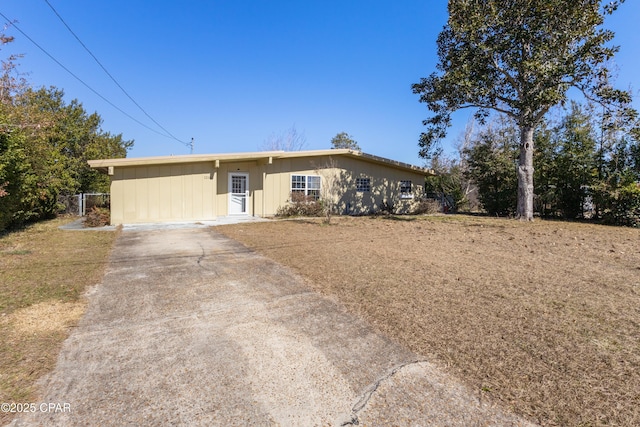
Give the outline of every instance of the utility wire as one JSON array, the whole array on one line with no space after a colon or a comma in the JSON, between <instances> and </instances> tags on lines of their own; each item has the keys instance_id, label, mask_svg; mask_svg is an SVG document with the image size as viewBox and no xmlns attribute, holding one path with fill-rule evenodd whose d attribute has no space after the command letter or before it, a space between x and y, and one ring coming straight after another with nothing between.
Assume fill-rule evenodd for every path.
<instances>
[{"instance_id":1,"label":"utility wire","mask_svg":"<svg viewBox=\"0 0 640 427\"><path fill-rule=\"evenodd\" d=\"M8 19L1 11L0 16L14 28L38 48L46 55L63 69L96 95L121 113L150 131L167 138L171 138L171 137L156 130L148 126L126 112L114 104L90 86L79 77L71 71L36 42L23 31L13 22Z\"/></svg>"},{"instance_id":2,"label":"utility wire","mask_svg":"<svg viewBox=\"0 0 640 427\"><path fill-rule=\"evenodd\" d=\"M91 51L74 32L48 0L44 0L61 22L87 52L118 87L147 117L168 135L173 139L188 146L190 143L178 139L146 112L120 84L105 67Z\"/></svg>"}]
</instances>

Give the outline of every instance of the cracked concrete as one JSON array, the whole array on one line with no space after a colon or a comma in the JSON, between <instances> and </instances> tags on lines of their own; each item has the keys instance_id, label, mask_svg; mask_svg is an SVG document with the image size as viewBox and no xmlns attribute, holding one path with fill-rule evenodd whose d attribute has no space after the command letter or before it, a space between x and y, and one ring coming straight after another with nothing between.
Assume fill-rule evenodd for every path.
<instances>
[{"instance_id":1,"label":"cracked concrete","mask_svg":"<svg viewBox=\"0 0 640 427\"><path fill-rule=\"evenodd\" d=\"M399 365L371 385L363 394L355 405L349 418L342 422L341 426L362 425L427 426L501 426L534 427L534 424L507 412L503 408L482 400L468 389L427 361L419 360Z\"/></svg>"},{"instance_id":2,"label":"cracked concrete","mask_svg":"<svg viewBox=\"0 0 640 427\"><path fill-rule=\"evenodd\" d=\"M339 304L311 291L299 276L282 266L259 255L209 229L125 230L117 241L103 282L88 292L88 312L63 346L55 371L41 383L41 402L69 402L71 413L31 413L14 420L14 425L277 425L287 426L342 425L527 425L518 418L482 402L434 366L373 331L368 324L344 311Z\"/></svg>"},{"instance_id":3,"label":"cracked concrete","mask_svg":"<svg viewBox=\"0 0 640 427\"><path fill-rule=\"evenodd\" d=\"M360 421L358 414L364 409L373 395L378 389L383 382L388 380L399 371L410 364L419 363L419 361L415 361L411 362L407 362L395 367L366 388L352 408L352 411L348 418L340 424L341 426L354 425L358 425Z\"/></svg>"}]
</instances>

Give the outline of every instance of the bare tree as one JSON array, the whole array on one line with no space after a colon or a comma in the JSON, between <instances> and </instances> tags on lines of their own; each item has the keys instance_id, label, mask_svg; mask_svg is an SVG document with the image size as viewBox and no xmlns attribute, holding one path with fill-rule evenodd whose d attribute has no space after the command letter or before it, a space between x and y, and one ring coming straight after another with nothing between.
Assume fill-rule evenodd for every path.
<instances>
[{"instance_id":1,"label":"bare tree","mask_svg":"<svg viewBox=\"0 0 640 427\"><path fill-rule=\"evenodd\" d=\"M470 118L467 123L463 132L459 138L456 148L458 152L459 162L459 166L462 177L461 182L463 194L468 203L470 210L475 210L479 205L477 194L477 186L468 178L465 175L469 167L466 152L470 149L473 144L475 133L475 118Z\"/></svg>"},{"instance_id":2,"label":"bare tree","mask_svg":"<svg viewBox=\"0 0 640 427\"><path fill-rule=\"evenodd\" d=\"M306 148L307 144L306 136L302 133L298 132L294 124L292 127L285 131L278 133L271 133L259 148L263 151L300 151Z\"/></svg>"},{"instance_id":3,"label":"bare tree","mask_svg":"<svg viewBox=\"0 0 640 427\"><path fill-rule=\"evenodd\" d=\"M321 176L321 182L320 195L324 213L326 217L325 222L330 225L331 222L331 218L335 211L340 198L340 194L342 187L342 175L337 163L331 156L323 165L315 169L317 174Z\"/></svg>"},{"instance_id":4,"label":"bare tree","mask_svg":"<svg viewBox=\"0 0 640 427\"><path fill-rule=\"evenodd\" d=\"M7 105L13 104L13 99L15 95L24 92L29 85L25 77L26 74L18 71L17 62L22 56L21 54L13 54L0 61L1 68L0 73L0 103ZM14 37L5 34L11 24L5 24L0 33L0 50L6 45L14 41Z\"/></svg>"}]
</instances>

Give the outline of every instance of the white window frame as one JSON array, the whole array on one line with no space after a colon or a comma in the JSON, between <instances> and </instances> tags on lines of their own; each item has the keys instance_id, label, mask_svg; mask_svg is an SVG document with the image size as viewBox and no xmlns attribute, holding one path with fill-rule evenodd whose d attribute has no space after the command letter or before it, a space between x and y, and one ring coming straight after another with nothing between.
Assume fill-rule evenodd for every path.
<instances>
[{"instance_id":1,"label":"white window frame","mask_svg":"<svg viewBox=\"0 0 640 427\"><path fill-rule=\"evenodd\" d=\"M321 176L317 175L292 174L290 179L291 187L291 193L301 193L308 197L313 197L316 201L320 199L322 181ZM309 178L313 178L312 180Z\"/></svg>"},{"instance_id":2,"label":"white window frame","mask_svg":"<svg viewBox=\"0 0 640 427\"><path fill-rule=\"evenodd\" d=\"M401 180L400 183L400 198L403 199L412 199L414 198L412 181L410 180Z\"/></svg>"},{"instance_id":3,"label":"white window frame","mask_svg":"<svg viewBox=\"0 0 640 427\"><path fill-rule=\"evenodd\" d=\"M356 191L359 192L370 192L371 190L371 178L369 177L358 177L360 178L356 178Z\"/></svg>"}]
</instances>

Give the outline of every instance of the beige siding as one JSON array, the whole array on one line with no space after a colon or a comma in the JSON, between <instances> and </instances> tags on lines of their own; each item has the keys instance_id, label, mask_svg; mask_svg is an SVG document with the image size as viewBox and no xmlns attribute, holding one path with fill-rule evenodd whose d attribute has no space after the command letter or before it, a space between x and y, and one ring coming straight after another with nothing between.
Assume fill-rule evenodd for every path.
<instances>
[{"instance_id":1,"label":"beige siding","mask_svg":"<svg viewBox=\"0 0 640 427\"><path fill-rule=\"evenodd\" d=\"M407 213L411 211L417 200L423 195L425 179L423 175L412 172L360 161L356 159L348 158L339 165L343 172L344 191L339 206L341 213L350 214L364 214L373 212L381 208L384 203L392 205L396 212ZM400 192L400 183L404 180L412 182L412 199L402 199ZM358 192L356 186L356 178L370 178L371 192Z\"/></svg>"},{"instance_id":2,"label":"beige siding","mask_svg":"<svg viewBox=\"0 0 640 427\"><path fill-rule=\"evenodd\" d=\"M247 173L249 178L249 196L247 202L247 215L264 216L275 215L279 207L287 205L290 195L292 174L323 176L322 168L333 158L342 183L338 208L340 214L365 214L379 210L386 203L393 205L396 212L409 212L424 190L424 173L415 172L359 157L318 155L310 157L267 158L256 160L214 162L210 161L122 166L114 167L111 188L111 198L112 224L204 220L210 220L229 214L229 174L233 172ZM404 179L412 182L414 199L403 199L400 195L400 183ZM371 192L356 192L356 181L359 177L371 179Z\"/></svg>"},{"instance_id":3,"label":"beige siding","mask_svg":"<svg viewBox=\"0 0 640 427\"><path fill-rule=\"evenodd\" d=\"M174 221L203 220L211 220L216 218L215 203L216 175L211 163L194 163L188 164L149 166L120 167L115 169L111 185L111 224Z\"/></svg>"},{"instance_id":4,"label":"beige siding","mask_svg":"<svg viewBox=\"0 0 640 427\"><path fill-rule=\"evenodd\" d=\"M336 156L333 160L337 165L342 183L342 189L338 206L339 214L364 214L376 211L381 208L384 202L392 204L398 212L405 213L410 212L415 205L418 198L423 195L425 178L423 174L413 172L369 162L359 159ZM266 167L265 193L264 216L274 215L277 211L278 207L286 205L290 197L292 175L323 175L322 168L329 163L330 157L320 157L312 159L304 158L281 159ZM400 195L400 184L402 180L412 181L413 199L402 199ZM357 177L370 178L371 182L371 192L366 193L356 192L356 181Z\"/></svg>"},{"instance_id":5,"label":"beige siding","mask_svg":"<svg viewBox=\"0 0 640 427\"><path fill-rule=\"evenodd\" d=\"M258 166L257 162L239 162L237 163L223 163L217 170L219 178L217 184L217 194L216 198L217 208L217 215L224 216L228 214L229 200L229 174L235 172L249 174L249 187L248 214L262 216L262 209L259 207L262 200L262 193L261 189L262 181L262 168Z\"/></svg>"}]
</instances>

